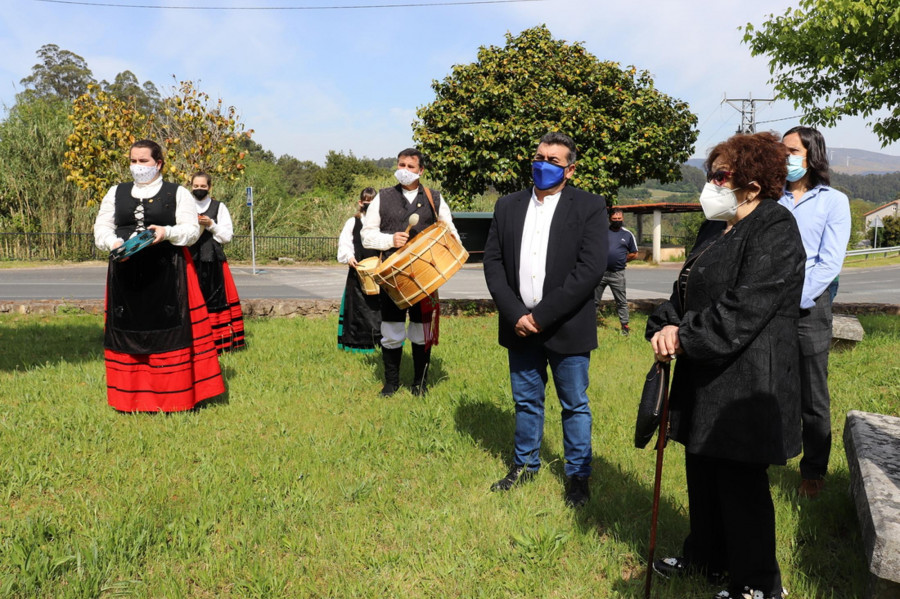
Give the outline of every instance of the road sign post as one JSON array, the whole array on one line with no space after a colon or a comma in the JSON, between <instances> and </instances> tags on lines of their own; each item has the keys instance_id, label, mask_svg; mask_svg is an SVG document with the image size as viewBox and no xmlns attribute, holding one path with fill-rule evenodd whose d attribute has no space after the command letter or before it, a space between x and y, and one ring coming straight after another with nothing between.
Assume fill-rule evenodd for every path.
<instances>
[{"instance_id":1,"label":"road sign post","mask_svg":"<svg viewBox=\"0 0 900 599\"><path fill-rule=\"evenodd\" d=\"M880 216L875 216L872 222L872 226L873 226L875 230L874 241L874 249L878 249L878 229L884 226L882 220Z\"/></svg>"},{"instance_id":2,"label":"road sign post","mask_svg":"<svg viewBox=\"0 0 900 599\"><path fill-rule=\"evenodd\" d=\"M251 243L252 268L254 276L257 274L255 256L255 232L254 227L253 204L253 189L251 185L246 188L246 203L250 210Z\"/></svg>"}]
</instances>

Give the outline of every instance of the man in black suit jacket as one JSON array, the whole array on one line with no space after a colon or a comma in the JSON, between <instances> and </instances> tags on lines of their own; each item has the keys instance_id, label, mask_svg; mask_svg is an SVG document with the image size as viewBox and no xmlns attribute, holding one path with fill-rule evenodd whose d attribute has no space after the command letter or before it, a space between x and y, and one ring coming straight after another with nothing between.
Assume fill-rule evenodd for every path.
<instances>
[{"instance_id":1,"label":"man in black suit jacket","mask_svg":"<svg viewBox=\"0 0 900 599\"><path fill-rule=\"evenodd\" d=\"M589 499L588 477L591 471L591 415L587 394L590 351L597 347L596 310L592 295L605 270L607 259L607 212L604 198L567 185L575 170L576 150L572 138L556 132L542 136L531 165L535 187L502 197L497 202L484 253L484 271L487 285L499 312L499 343L508 350L511 386L516 409L515 454L509 473L490 488L502 492L533 477L540 466L539 454L544 422L544 398L548 363L562 407L567 503L576 508Z\"/></svg>"}]
</instances>

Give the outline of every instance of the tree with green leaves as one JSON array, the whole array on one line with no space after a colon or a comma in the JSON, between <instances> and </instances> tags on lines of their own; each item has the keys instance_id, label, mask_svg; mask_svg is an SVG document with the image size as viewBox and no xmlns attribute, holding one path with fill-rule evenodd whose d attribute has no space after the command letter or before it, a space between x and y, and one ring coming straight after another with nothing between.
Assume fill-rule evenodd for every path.
<instances>
[{"instance_id":1,"label":"tree with green leaves","mask_svg":"<svg viewBox=\"0 0 900 599\"><path fill-rule=\"evenodd\" d=\"M347 154L330 150L326 156L325 166L316 172L316 183L319 188L335 192L344 197L350 197L359 192L356 188L358 176L373 178L386 174L384 170L379 168L372 159L364 158L357 158L352 151Z\"/></svg>"},{"instance_id":2,"label":"tree with green leaves","mask_svg":"<svg viewBox=\"0 0 900 599\"><path fill-rule=\"evenodd\" d=\"M60 49L56 44L47 44L38 49L37 54L42 61L32 67L32 74L22 79L20 83L26 87L23 99L30 97L54 97L70 101L87 92L89 85L95 83L92 72L82 57L70 51Z\"/></svg>"},{"instance_id":3,"label":"tree with green leaves","mask_svg":"<svg viewBox=\"0 0 900 599\"><path fill-rule=\"evenodd\" d=\"M887 216L882 218L882 226L877 228L877 247L893 247L900 246L900 217ZM875 228L873 227L868 230L868 238L874 248L875 238Z\"/></svg>"},{"instance_id":4,"label":"tree with green leaves","mask_svg":"<svg viewBox=\"0 0 900 599\"><path fill-rule=\"evenodd\" d=\"M553 39L546 26L539 26L515 35L507 34L505 47L480 47L476 63L455 66L445 80L432 82L436 100L418 110L413 135L420 149L428 156L428 177L440 182L456 209L471 207L474 198L492 187L503 194L527 187L531 181L531 159L538 139L550 130L570 134L578 146L578 165L573 180L575 186L614 198L618 187L634 186L652 177L666 183L681 178L680 166L690 155L697 136L696 117L685 103L657 91L648 72L632 67L622 69L617 63L599 60L578 44Z\"/></svg>"},{"instance_id":5,"label":"tree with green leaves","mask_svg":"<svg viewBox=\"0 0 900 599\"><path fill-rule=\"evenodd\" d=\"M143 115L152 115L161 108L161 99L157 87L149 80L141 84L135 75L129 69L116 75L114 80L111 84L105 80L101 81L100 86L105 92L116 97L124 102L133 104Z\"/></svg>"},{"instance_id":6,"label":"tree with green leaves","mask_svg":"<svg viewBox=\"0 0 900 599\"><path fill-rule=\"evenodd\" d=\"M798 8L788 8L782 16L772 15L758 28L749 23L745 27L744 42L750 45L752 55L768 55L773 85L778 96L792 101L797 109L806 112L801 122L807 125L830 127L843 117L861 115L870 119L878 111L887 110L890 114L868 123L884 145L900 139L900 89L896 84L900 66L900 8L895 0L800 0Z\"/></svg>"},{"instance_id":7,"label":"tree with green leaves","mask_svg":"<svg viewBox=\"0 0 900 599\"><path fill-rule=\"evenodd\" d=\"M69 104L54 97L34 97L29 99L20 98L0 126L0 231L31 232L67 232L87 230L93 219L86 205L87 195L66 179L66 172L60 167L65 149L65 141L72 129L68 116Z\"/></svg>"},{"instance_id":8,"label":"tree with green leaves","mask_svg":"<svg viewBox=\"0 0 900 599\"><path fill-rule=\"evenodd\" d=\"M276 164L282 173L287 185L289 193L296 197L315 188L316 183L321 167L317 164L311 161L301 161L292 156L285 154L278 158Z\"/></svg>"}]
</instances>

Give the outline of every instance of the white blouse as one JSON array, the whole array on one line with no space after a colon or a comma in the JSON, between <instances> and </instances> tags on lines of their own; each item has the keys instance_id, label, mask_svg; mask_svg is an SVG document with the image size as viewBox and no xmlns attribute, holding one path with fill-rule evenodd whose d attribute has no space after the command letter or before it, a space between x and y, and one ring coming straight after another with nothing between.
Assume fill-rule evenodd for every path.
<instances>
[{"instance_id":1,"label":"white blouse","mask_svg":"<svg viewBox=\"0 0 900 599\"><path fill-rule=\"evenodd\" d=\"M206 227L201 226L201 235L204 228L210 232L215 240L223 245L229 243L233 238L233 223L228 210L224 203L220 203L217 216L217 222L213 220L212 224ZM197 213L201 214L209 208L211 200L208 196L201 201L196 201Z\"/></svg>"},{"instance_id":2,"label":"white blouse","mask_svg":"<svg viewBox=\"0 0 900 599\"><path fill-rule=\"evenodd\" d=\"M195 200L189 191L183 186L179 186L176 195L176 225L165 226L165 232L164 239L177 246L189 246L196 242L202 232L198 222L198 214ZM117 241L125 242L115 234L115 191L117 186L112 186L102 200L99 211L93 227L96 248L105 251L111 251ZM145 199L153 197L160 191L163 181L161 176L147 184L135 184L132 189L131 196L137 199Z\"/></svg>"},{"instance_id":3,"label":"white blouse","mask_svg":"<svg viewBox=\"0 0 900 599\"><path fill-rule=\"evenodd\" d=\"M355 216L347 220L341 231L338 242L338 246L337 261L343 264L349 264L350 260L355 257L355 249L353 243L353 230L356 218Z\"/></svg>"}]
</instances>

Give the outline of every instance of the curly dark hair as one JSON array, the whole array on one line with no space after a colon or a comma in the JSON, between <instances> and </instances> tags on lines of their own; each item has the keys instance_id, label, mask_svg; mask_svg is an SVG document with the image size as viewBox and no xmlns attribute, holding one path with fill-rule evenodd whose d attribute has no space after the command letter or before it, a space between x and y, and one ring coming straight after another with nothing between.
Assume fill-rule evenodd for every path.
<instances>
[{"instance_id":1,"label":"curly dark hair","mask_svg":"<svg viewBox=\"0 0 900 599\"><path fill-rule=\"evenodd\" d=\"M786 182L788 149L780 142L779 137L768 132L749 134L737 134L715 146L711 151L705 163L707 173L711 170L714 162L719 158L728 165L729 170L733 171L732 182L735 188L745 188L752 182L756 182L761 188L758 198L777 200L783 195Z\"/></svg>"}]
</instances>

